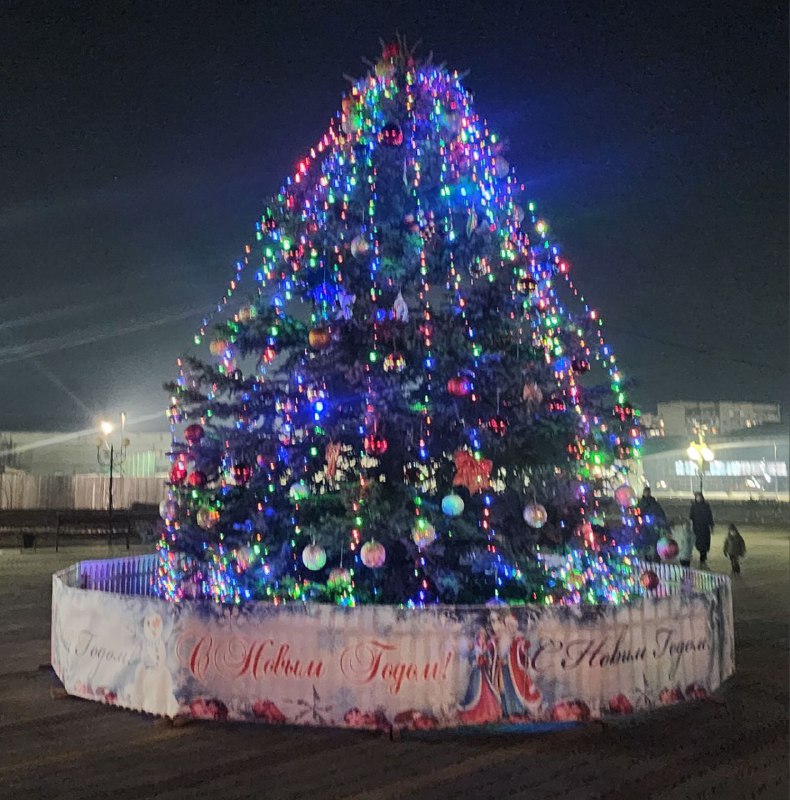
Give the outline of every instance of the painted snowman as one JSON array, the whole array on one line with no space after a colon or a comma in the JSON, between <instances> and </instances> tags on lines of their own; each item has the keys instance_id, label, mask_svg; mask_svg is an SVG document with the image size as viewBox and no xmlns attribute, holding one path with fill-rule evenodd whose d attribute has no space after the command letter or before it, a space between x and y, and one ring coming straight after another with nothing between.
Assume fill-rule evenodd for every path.
<instances>
[{"instance_id":1,"label":"painted snowman","mask_svg":"<svg viewBox=\"0 0 790 800\"><path fill-rule=\"evenodd\" d=\"M143 638L140 663L137 668L130 695L130 705L143 711L173 717L179 712L179 705L174 695L172 677L166 663L166 648L163 633L163 622L160 614L152 613L145 617L143 624Z\"/></svg>"}]
</instances>

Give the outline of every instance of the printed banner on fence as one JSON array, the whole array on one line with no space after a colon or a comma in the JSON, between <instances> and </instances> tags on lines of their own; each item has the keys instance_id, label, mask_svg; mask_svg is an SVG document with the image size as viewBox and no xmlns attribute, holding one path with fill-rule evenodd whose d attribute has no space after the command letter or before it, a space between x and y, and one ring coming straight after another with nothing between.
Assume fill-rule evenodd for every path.
<instances>
[{"instance_id":1,"label":"printed banner on fence","mask_svg":"<svg viewBox=\"0 0 790 800\"><path fill-rule=\"evenodd\" d=\"M731 601L726 581L707 592L644 598L625 606L401 609L390 607L341 608L327 605L255 605L229 609L197 604L173 605L152 597L128 596L73 588L55 575L53 585L52 664L69 693L160 715L375 728L404 727L427 728L509 722L586 720L609 714L619 714L706 696L733 672Z\"/></svg>"}]
</instances>

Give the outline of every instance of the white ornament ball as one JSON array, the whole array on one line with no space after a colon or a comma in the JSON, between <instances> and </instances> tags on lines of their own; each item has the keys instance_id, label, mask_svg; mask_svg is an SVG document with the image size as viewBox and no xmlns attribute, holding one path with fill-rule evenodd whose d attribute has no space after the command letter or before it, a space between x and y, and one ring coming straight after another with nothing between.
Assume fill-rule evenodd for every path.
<instances>
[{"instance_id":1,"label":"white ornament ball","mask_svg":"<svg viewBox=\"0 0 790 800\"><path fill-rule=\"evenodd\" d=\"M179 507L177 501L170 499L166 499L159 503L159 514L162 519L167 520L174 520L178 518L179 512Z\"/></svg>"},{"instance_id":2,"label":"white ornament ball","mask_svg":"<svg viewBox=\"0 0 790 800\"><path fill-rule=\"evenodd\" d=\"M351 253L354 258L359 259L363 259L369 253L369 242L367 238L360 234L353 239L351 243Z\"/></svg>"},{"instance_id":3,"label":"white ornament ball","mask_svg":"<svg viewBox=\"0 0 790 800\"><path fill-rule=\"evenodd\" d=\"M297 502L306 499L310 494L310 488L302 481L294 483L290 488L289 495L292 501Z\"/></svg>"},{"instance_id":4,"label":"white ornament ball","mask_svg":"<svg viewBox=\"0 0 790 800\"><path fill-rule=\"evenodd\" d=\"M314 543L305 547L302 553L302 561L307 568L312 571L317 571L323 568L327 559L326 552L321 545Z\"/></svg>"},{"instance_id":5,"label":"white ornament ball","mask_svg":"<svg viewBox=\"0 0 790 800\"><path fill-rule=\"evenodd\" d=\"M509 172L509 164L507 160L502 156L498 156L494 162L494 170L497 176L498 177L503 178L507 176Z\"/></svg>"},{"instance_id":6,"label":"white ornament ball","mask_svg":"<svg viewBox=\"0 0 790 800\"><path fill-rule=\"evenodd\" d=\"M464 503L462 498L456 494L452 493L445 496L442 500L441 507L444 514L451 517L460 516L464 510Z\"/></svg>"},{"instance_id":7,"label":"white ornament ball","mask_svg":"<svg viewBox=\"0 0 790 800\"><path fill-rule=\"evenodd\" d=\"M196 514L196 521L199 527L207 530L215 527L218 523L220 519L220 514L218 510L213 508L204 507L199 509Z\"/></svg>"},{"instance_id":8,"label":"white ornament ball","mask_svg":"<svg viewBox=\"0 0 790 800\"><path fill-rule=\"evenodd\" d=\"M538 503L533 503L528 505L524 508L523 515L524 520L531 528L541 529L546 522L548 517L547 512L544 506Z\"/></svg>"},{"instance_id":9,"label":"white ornament ball","mask_svg":"<svg viewBox=\"0 0 790 800\"><path fill-rule=\"evenodd\" d=\"M386 549L381 543L374 540L370 540L363 545L360 552L360 557L363 564L367 567L375 569L380 567L385 563L386 557Z\"/></svg>"},{"instance_id":10,"label":"white ornament ball","mask_svg":"<svg viewBox=\"0 0 790 800\"><path fill-rule=\"evenodd\" d=\"M434 526L425 520L420 518L413 528L411 535L412 539L419 549L422 549L429 546L436 541L437 535Z\"/></svg>"}]
</instances>

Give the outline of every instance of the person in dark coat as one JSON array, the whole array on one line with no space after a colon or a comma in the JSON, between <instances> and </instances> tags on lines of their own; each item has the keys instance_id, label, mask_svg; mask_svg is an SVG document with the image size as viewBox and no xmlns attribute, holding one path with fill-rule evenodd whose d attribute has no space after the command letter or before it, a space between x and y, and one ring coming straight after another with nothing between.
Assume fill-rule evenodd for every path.
<instances>
[{"instance_id":1,"label":"person in dark coat","mask_svg":"<svg viewBox=\"0 0 790 800\"><path fill-rule=\"evenodd\" d=\"M668 527L665 513L659 502L653 496L649 486L645 486L637 508L638 520L638 525L635 532L634 544L643 558L649 561L656 561L656 546L659 539Z\"/></svg>"},{"instance_id":2,"label":"person in dark coat","mask_svg":"<svg viewBox=\"0 0 790 800\"><path fill-rule=\"evenodd\" d=\"M695 539L695 545L700 554L700 567L707 566L707 556L711 542L711 533L714 527L714 522L711 508L701 492L695 492L689 515Z\"/></svg>"},{"instance_id":3,"label":"person in dark coat","mask_svg":"<svg viewBox=\"0 0 790 800\"><path fill-rule=\"evenodd\" d=\"M745 541L735 525L730 523L725 541L723 550L724 555L730 559L732 567L733 574L740 574L740 559L746 556L746 550Z\"/></svg>"},{"instance_id":4,"label":"person in dark coat","mask_svg":"<svg viewBox=\"0 0 790 800\"><path fill-rule=\"evenodd\" d=\"M638 507L640 516L644 517L648 516L652 517L651 523L658 525L666 525L666 516L662 507L655 497L652 496L651 488L645 485Z\"/></svg>"}]
</instances>

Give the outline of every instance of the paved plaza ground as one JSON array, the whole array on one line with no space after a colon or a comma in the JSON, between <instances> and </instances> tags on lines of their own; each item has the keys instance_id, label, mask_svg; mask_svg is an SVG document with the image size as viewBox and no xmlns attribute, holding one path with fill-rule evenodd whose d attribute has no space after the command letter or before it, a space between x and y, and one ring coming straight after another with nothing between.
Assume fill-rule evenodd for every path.
<instances>
[{"instance_id":1,"label":"paved plaza ground","mask_svg":"<svg viewBox=\"0 0 790 800\"><path fill-rule=\"evenodd\" d=\"M0 549L0 793L2 800L191 798L302 798L376 800L403 798L566 798L676 798L788 798L788 611L790 584L787 532L744 529L749 555L734 587L737 673L714 700L685 704L613 724L586 726L552 733L493 735L458 732L391 742L387 737L362 732L201 723L176 727L143 715L72 698L58 698L52 673L42 666L49 662L51 573L79 559L107 556L107 545L84 546L68 545L57 554L50 548L22 552L12 548ZM715 533L712 569L725 571L720 530Z\"/></svg>"}]
</instances>

